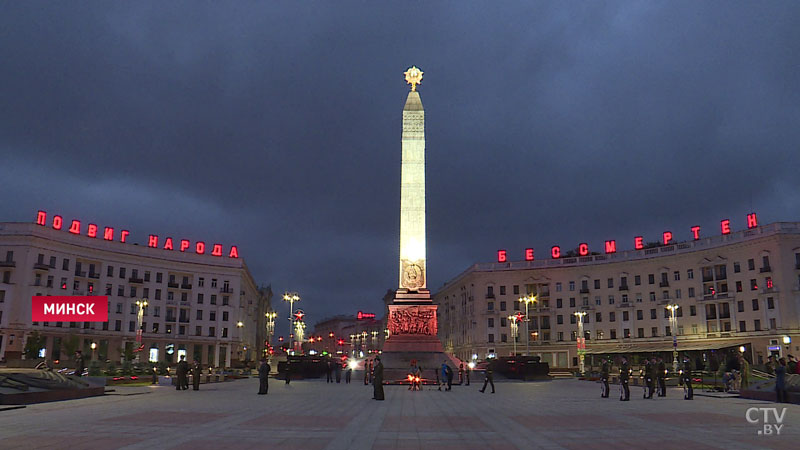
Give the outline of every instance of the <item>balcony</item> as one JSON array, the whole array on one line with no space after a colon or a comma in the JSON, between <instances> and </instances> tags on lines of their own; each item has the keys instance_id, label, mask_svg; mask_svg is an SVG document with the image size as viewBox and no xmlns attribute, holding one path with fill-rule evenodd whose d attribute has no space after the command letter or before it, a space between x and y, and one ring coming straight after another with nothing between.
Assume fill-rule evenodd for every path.
<instances>
[{"instance_id":1,"label":"balcony","mask_svg":"<svg viewBox=\"0 0 800 450\"><path fill-rule=\"evenodd\" d=\"M95 272L90 272L88 275L88 277L94 279L98 279L100 278L100 274Z\"/></svg>"},{"instance_id":2,"label":"balcony","mask_svg":"<svg viewBox=\"0 0 800 450\"><path fill-rule=\"evenodd\" d=\"M174 323L177 321L177 318L173 316L166 316L165 321L165 322L169 322Z\"/></svg>"},{"instance_id":3,"label":"balcony","mask_svg":"<svg viewBox=\"0 0 800 450\"><path fill-rule=\"evenodd\" d=\"M141 284L143 283L143 279L141 278L130 277L128 280L129 283Z\"/></svg>"},{"instance_id":4,"label":"balcony","mask_svg":"<svg viewBox=\"0 0 800 450\"><path fill-rule=\"evenodd\" d=\"M220 293L225 293L232 294L233 292L233 291L230 287L226 288L224 286L221 290L220 288ZM492 294L487 294L487 298L494 298L494 295Z\"/></svg>"},{"instance_id":5,"label":"balcony","mask_svg":"<svg viewBox=\"0 0 800 450\"><path fill-rule=\"evenodd\" d=\"M85 271L75 271L74 275L77 277L86 278L87 274Z\"/></svg>"},{"instance_id":6,"label":"balcony","mask_svg":"<svg viewBox=\"0 0 800 450\"><path fill-rule=\"evenodd\" d=\"M771 272L771 268L770 266L767 266L760 268L759 272L762 273L766 273Z\"/></svg>"},{"instance_id":7,"label":"balcony","mask_svg":"<svg viewBox=\"0 0 800 450\"><path fill-rule=\"evenodd\" d=\"M663 288L665 287L669 287L669 285L668 281L662 281L659 283L659 287Z\"/></svg>"},{"instance_id":8,"label":"balcony","mask_svg":"<svg viewBox=\"0 0 800 450\"><path fill-rule=\"evenodd\" d=\"M177 305L177 304L176 300L172 299L167 299L166 302L167 305Z\"/></svg>"},{"instance_id":9,"label":"balcony","mask_svg":"<svg viewBox=\"0 0 800 450\"><path fill-rule=\"evenodd\" d=\"M172 288L177 289L179 288L179 284L175 282L168 282L168 288Z\"/></svg>"},{"instance_id":10,"label":"balcony","mask_svg":"<svg viewBox=\"0 0 800 450\"><path fill-rule=\"evenodd\" d=\"M618 308L632 308L633 306L633 304L629 302L619 302L621 303L617 303L616 306Z\"/></svg>"},{"instance_id":11,"label":"balcony","mask_svg":"<svg viewBox=\"0 0 800 450\"><path fill-rule=\"evenodd\" d=\"M4 267L7 268L12 267L10 268L16 267L16 265L15 261L0 261L0 267Z\"/></svg>"},{"instance_id":12,"label":"balcony","mask_svg":"<svg viewBox=\"0 0 800 450\"><path fill-rule=\"evenodd\" d=\"M580 291L581 294L589 294L590 292L591 291L587 288L581 288Z\"/></svg>"},{"instance_id":13,"label":"balcony","mask_svg":"<svg viewBox=\"0 0 800 450\"><path fill-rule=\"evenodd\" d=\"M179 322L182 323L189 323L190 321L190 319L186 318L180 318Z\"/></svg>"},{"instance_id":14,"label":"balcony","mask_svg":"<svg viewBox=\"0 0 800 450\"><path fill-rule=\"evenodd\" d=\"M193 289L192 288L192 284L186 284L182 283L180 286L180 289L189 290Z\"/></svg>"},{"instance_id":15,"label":"balcony","mask_svg":"<svg viewBox=\"0 0 800 450\"><path fill-rule=\"evenodd\" d=\"M619 287L619 291L628 291L629 289L627 285L620 285Z\"/></svg>"},{"instance_id":16,"label":"balcony","mask_svg":"<svg viewBox=\"0 0 800 450\"><path fill-rule=\"evenodd\" d=\"M706 275L704 274L702 278L703 280L703 282L712 282L713 280L713 275Z\"/></svg>"},{"instance_id":17,"label":"balcony","mask_svg":"<svg viewBox=\"0 0 800 450\"><path fill-rule=\"evenodd\" d=\"M36 263L32 266L34 270L38 270L49 271L50 268L48 264L40 263Z\"/></svg>"}]
</instances>

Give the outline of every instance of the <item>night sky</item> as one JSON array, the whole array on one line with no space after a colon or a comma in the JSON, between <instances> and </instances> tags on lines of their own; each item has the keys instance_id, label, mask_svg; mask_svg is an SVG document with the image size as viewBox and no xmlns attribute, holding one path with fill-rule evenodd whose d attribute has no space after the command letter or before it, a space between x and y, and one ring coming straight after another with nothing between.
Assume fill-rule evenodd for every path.
<instances>
[{"instance_id":1,"label":"night sky","mask_svg":"<svg viewBox=\"0 0 800 450\"><path fill-rule=\"evenodd\" d=\"M311 324L336 313L381 312L381 295L397 286L401 117L407 91L402 72L414 64L426 72L419 92L426 110L428 253L429 285L434 291L473 263L494 260L497 248L508 248L510 259L522 259L524 247L535 247L537 258L545 258L554 243L566 250L584 241L599 252L604 239L617 239L620 251L632 248L635 234L655 242L663 230L672 230L677 240L689 239L691 225L702 225L705 236L718 234L720 219L730 218L734 230L744 229L746 213L757 211L760 223L800 220L800 3L793 1L749 2L278 2L5 2L0 7L0 221L34 221L37 209L101 225L126 226L141 245L149 234L237 245L256 280L277 292L298 291ZM289 307L274 301L280 313Z\"/></svg>"}]
</instances>

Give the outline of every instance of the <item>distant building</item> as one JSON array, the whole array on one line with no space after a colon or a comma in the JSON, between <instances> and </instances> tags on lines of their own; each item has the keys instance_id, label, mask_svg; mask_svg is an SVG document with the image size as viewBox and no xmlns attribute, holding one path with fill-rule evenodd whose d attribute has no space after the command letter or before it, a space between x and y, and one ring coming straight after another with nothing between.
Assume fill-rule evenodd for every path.
<instances>
[{"instance_id":1,"label":"distant building","mask_svg":"<svg viewBox=\"0 0 800 450\"><path fill-rule=\"evenodd\" d=\"M525 354L526 337L530 339L530 352L556 367L572 368L578 365L576 311L584 311L584 333L587 355L672 352L672 334L678 332L678 351L704 351L743 348L756 364L763 363L770 354L800 353L800 222L772 224L730 234L644 249L601 255L530 261L475 264L443 286L433 297L439 307L439 336L448 351L463 359L477 355L481 360L490 354L509 355L513 350L510 315L525 312L525 305L517 299L530 294L538 295L538 303L529 306L529 333L520 323L516 354ZM677 330L671 328L669 304L677 304Z\"/></svg>"},{"instance_id":2,"label":"distant building","mask_svg":"<svg viewBox=\"0 0 800 450\"><path fill-rule=\"evenodd\" d=\"M8 360L21 358L27 336L35 330L45 337L44 356L51 360L65 357L63 343L74 335L79 338L78 346L86 356L94 354L99 359L117 361L137 347L138 307L136 301L147 300L147 306L143 308L141 362L150 360L176 362L183 353L189 361L197 357L206 366L229 366L260 358L266 339L265 313L270 309L271 288L258 288L243 259L187 251L171 250L86 236L31 223L1 223L0 228L0 356ZM108 297L108 322L33 322L31 315L31 296L84 295Z\"/></svg>"},{"instance_id":3,"label":"distant building","mask_svg":"<svg viewBox=\"0 0 800 450\"><path fill-rule=\"evenodd\" d=\"M333 353L340 351L357 356L366 356L378 352L382 349L385 338L385 325L382 319L376 318L376 314L360 311L352 315L338 315L324 320L315 324L313 333L307 337L322 337L322 343L310 348L316 348L318 352L326 351ZM330 337L333 332L333 338Z\"/></svg>"}]
</instances>

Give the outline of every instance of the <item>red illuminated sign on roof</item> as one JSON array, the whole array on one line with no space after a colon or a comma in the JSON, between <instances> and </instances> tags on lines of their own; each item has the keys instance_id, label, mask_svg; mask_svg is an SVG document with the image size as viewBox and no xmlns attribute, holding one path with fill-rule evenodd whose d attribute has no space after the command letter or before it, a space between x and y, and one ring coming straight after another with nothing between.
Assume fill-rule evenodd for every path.
<instances>
[{"instance_id":1,"label":"red illuminated sign on roof","mask_svg":"<svg viewBox=\"0 0 800 450\"><path fill-rule=\"evenodd\" d=\"M195 242L193 247L189 240L181 239L179 242L179 251L184 252L193 250L195 254L206 254L207 247L205 243L201 241ZM164 240L163 245L159 245L159 235L149 235L147 246L151 248L161 248L165 250L174 250L173 242L173 238L168 237ZM100 234L100 228L95 224L89 223L86 229L85 236L97 239ZM82 228L81 221L77 220L72 220L67 230L70 233L79 235L82 234ZM102 240L115 241L115 229L112 227L104 227L102 231ZM64 219L58 215L54 215L51 222L51 227L56 230L61 230L65 227ZM36 224L42 226L47 226L47 212L39 210L37 214ZM213 256L221 257L223 254L223 246L220 244L212 244L210 254ZM119 242L126 244L130 231L122 229L119 234ZM228 258L239 258L237 246L230 246L228 253Z\"/></svg>"},{"instance_id":2,"label":"red illuminated sign on roof","mask_svg":"<svg viewBox=\"0 0 800 450\"><path fill-rule=\"evenodd\" d=\"M373 313L365 313L361 311L358 311L357 315L357 319L360 320L370 319L374 319L376 315Z\"/></svg>"}]
</instances>

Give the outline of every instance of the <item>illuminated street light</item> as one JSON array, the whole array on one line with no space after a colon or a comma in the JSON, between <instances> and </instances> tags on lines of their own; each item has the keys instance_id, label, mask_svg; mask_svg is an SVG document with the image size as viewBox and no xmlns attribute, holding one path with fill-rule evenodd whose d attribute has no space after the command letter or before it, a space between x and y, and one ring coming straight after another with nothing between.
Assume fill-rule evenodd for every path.
<instances>
[{"instance_id":1,"label":"illuminated street light","mask_svg":"<svg viewBox=\"0 0 800 450\"><path fill-rule=\"evenodd\" d=\"M288 292L283 295L283 301L290 303L290 314L289 316L290 324L293 319L294 314L293 310L293 306L294 302L301 301L299 296L296 292L288 293ZM290 342L292 343L291 347L293 348L293 340Z\"/></svg>"},{"instance_id":2,"label":"illuminated street light","mask_svg":"<svg viewBox=\"0 0 800 450\"><path fill-rule=\"evenodd\" d=\"M520 297L517 301L525 303L525 323L526 345L526 356L530 356L529 347L530 336L529 325L529 304L533 303L534 304L538 302L538 295L529 294L531 295Z\"/></svg>"},{"instance_id":3,"label":"illuminated street light","mask_svg":"<svg viewBox=\"0 0 800 450\"><path fill-rule=\"evenodd\" d=\"M577 343L577 351L579 358L579 370L582 375L585 369L584 361L585 353L585 340L583 328L583 319L586 314L586 311L576 311L574 314L577 319L578 330Z\"/></svg>"},{"instance_id":4,"label":"illuminated street light","mask_svg":"<svg viewBox=\"0 0 800 450\"><path fill-rule=\"evenodd\" d=\"M139 353L143 350L144 346L142 342L142 331L143 315L144 309L148 304L147 299L141 299L143 300L138 300L134 303L138 306L137 321L137 332L136 337L137 349L135 350L136 354L136 362L140 362L140 357Z\"/></svg>"},{"instance_id":5,"label":"illuminated street light","mask_svg":"<svg viewBox=\"0 0 800 450\"><path fill-rule=\"evenodd\" d=\"M238 321L236 325L237 327L242 328L244 325L242 321Z\"/></svg>"},{"instance_id":6,"label":"illuminated street light","mask_svg":"<svg viewBox=\"0 0 800 450\"><path fill-rule=\"evenodd\" d=\"M676 313L680 306L676 304L669 304L665 306L671 313L670 318L671 327L673 338L673 372L676 373L678 372L678 362L677 339L677 318Z\"/></svg>"},{"instance_id":7,"label":"illuminated street light","mask_svg":"<svg viewBox=\"0 0 800 450\"><path fill-rule=\"evenodd\" d=\"M275 326L275 321L274 321L277 316L276 312L272 311L264 314L267 319L266 325L268 333L268 341L267 339L268 346L271 345L271 340L274 334Z\"/></svg>"},{"instance_id":8,"label":"illuminated street light","mask_svg":"<svg viewBox=\"0 0 800 450\"><path fill-rule=\"evenodd\" d=\"M513 351L515 357L516 355L516 345L518 333L518 321L522 320L521 314L517 313L519 314L508 316L508 318L511 322L511 331L513 342Z\"/></svg>"},{"instance_id":9,"label":"illuminated street light","mask_svg":"<svg viewBox=\"0 0 800 450\"><path fill-rule=\"evenodd\" d=\"M97 347L97 343L96 342L92 342L90 345L90 347L92 351L92 359L94 360L96 359L95 355L95 351Z\"/></svg>"}]
</instances>

